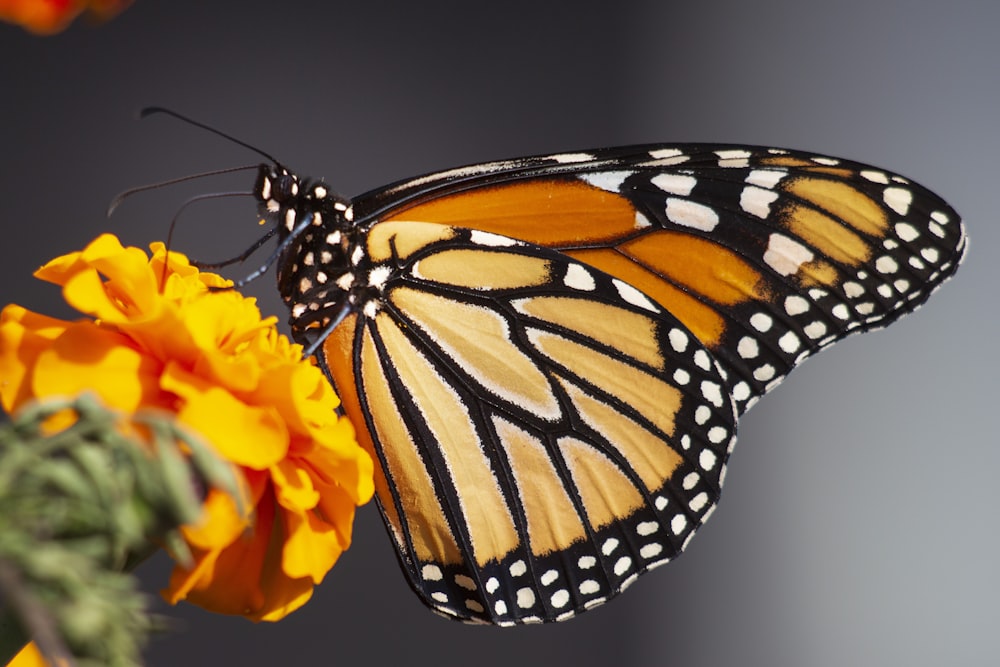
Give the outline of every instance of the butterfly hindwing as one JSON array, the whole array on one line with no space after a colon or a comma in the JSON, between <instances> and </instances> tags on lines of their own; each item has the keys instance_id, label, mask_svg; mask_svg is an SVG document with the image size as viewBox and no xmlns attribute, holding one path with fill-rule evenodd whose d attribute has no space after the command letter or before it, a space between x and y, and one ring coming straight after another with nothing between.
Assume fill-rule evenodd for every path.
<instances>
[{"instance_id":1,"label":"butterfly hindwing","mask_svg":"<svg viewBox=\"0 0 1000 667\"><path fill-rule=\"evenodd\" d=\"M424 223L381 223L369 234L369 252L391 239L398 268L383 287L380 303L338 328L323 348L350 415L364 424L385 476L377 484L379 501L412 586L431 607L454 618L503 624L561 619L613 596L641 573L677 555L716 503L727 457L735 436L735 409L712 357L681 323L634 288L559 253L491 234Z\"/></svg>"}]
</instances>

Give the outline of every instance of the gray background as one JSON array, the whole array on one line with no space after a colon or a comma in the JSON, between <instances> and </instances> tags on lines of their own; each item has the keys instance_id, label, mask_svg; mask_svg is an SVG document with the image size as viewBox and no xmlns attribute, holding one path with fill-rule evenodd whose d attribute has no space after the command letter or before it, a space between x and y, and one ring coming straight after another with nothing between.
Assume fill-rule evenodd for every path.
<instances>
[{"instance_id":1,"label":"gray background","mask_svg":"<svg viewBox=\"0 0 1000 667\"><path fill-rule=\"evenodd\" d=\"M998 397L998 205L1000 6L992 2L630 2L378 3L138 0L133 8L103 28L76 25L65 34L43 40L0 25L0 299L65 317L57 292L27 277L40 264L110 229L134 245L161 238L178 203L192 193L249 187L249 178L209 181L135 197L109 222L102 215L111 196L128 186L256 160L245 151L165 118L134 122L135 111L147 104L167 104L242 137L350 195L400 178L473 161L635 142L729 141L801 148L871 162L903 173L937 190L963 214L973 238L968 264L924 309L885 332L854 338L812 360L745 417L720 509L681 560L644 578L613 603L563 625L503 630L464 627L430 615L407 589L374 508L361 510L353 546L307 607L275 626L217 617L186 605L166 611L180 619L182 633L155 641L147 653L151 665L277 664L406 665L660 664L681 665L983 665L998 660L998 447L993 417ZM178 232L178 248L206 259L231 256L258 234L251 202L231 200L193 210ZM254 286L265 310L285 318L269 277ZM142 572L152 592L164 584L167 564L157 560Z\"/></svg>"}]
</instances>

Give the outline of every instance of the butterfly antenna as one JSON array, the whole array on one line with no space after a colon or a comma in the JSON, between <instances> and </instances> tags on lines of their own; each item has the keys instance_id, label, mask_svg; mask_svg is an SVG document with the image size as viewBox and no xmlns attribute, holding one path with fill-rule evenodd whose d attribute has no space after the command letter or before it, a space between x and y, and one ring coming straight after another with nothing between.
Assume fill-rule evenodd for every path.
<instances>
[{"instance_id":1,"label":"butterfly antenna","mask_svg":"<svg viewBox=\"0 0 1000 667\"><path fill-rule=\"evenodd\" d=\"M159 113L168 115L189 124L207 131L248 149L264 157L271 162L275 164L280 164L278 160L264 151L250 144L212 127L164 107L151 106L142 109L140 112L140 118L145 118L151 115Z\"/></svg>"},{"instance_id":2,"label":"butterfly antenna","mask_svg":"<svg viewBox=\"0 0 1000 667\"><path fill-rule=\"evenodd\" d=\"M109 205L107 212L107 217L111 217L118 207L127 199L136 194L169 186L189 181L207 177L257 169L258 165L249 165L219 169L185 176L164 181L135 187L124 191L114 197Z\"/></svg>"}]
</instances>

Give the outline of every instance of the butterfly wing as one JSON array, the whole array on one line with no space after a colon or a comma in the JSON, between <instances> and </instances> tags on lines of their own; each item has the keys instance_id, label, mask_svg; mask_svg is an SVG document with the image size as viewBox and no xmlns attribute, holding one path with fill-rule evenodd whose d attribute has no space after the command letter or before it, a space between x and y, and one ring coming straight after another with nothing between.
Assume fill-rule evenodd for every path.
<instances>
[{"instance_id":1,"label":"butterfly wing","mask_svg":"<svg viewBox=\"0 0 1000 667\"><path fill-rule=\"evenodd\" d=\"M536 157L470 166L405 181L358 198L354 205L356 220L417 220L485 230L555 249L638 288L681 321L709 349L726 371L728 387L742 413L803 359L851 333L882 327L920 305L956 269L965 249L965 235L957 213L935 194L899 175L855 162L780 149L716 145L655 145Z\"/></svg>"},{"instance_id":2,"label":"butterfly wing","mask_svg":"<svg viewBox=\"0 0 1000 667\"><path fill-rule=\"evenodd\" d=\"M642 573L678 554L715 505L735 433L735 407L713 358L681 322L630 285L557 252L496 235L435 224L390 222L375 225L366 239L368 256L380 256L391 246L397 270L385 281L377 307L362 308L335 329L322 348L347 410L382 466L376 482L377 498L411 585L429 606L448 617L503 625L564 619L611 598Z\"/></svg>"}]
</instances>

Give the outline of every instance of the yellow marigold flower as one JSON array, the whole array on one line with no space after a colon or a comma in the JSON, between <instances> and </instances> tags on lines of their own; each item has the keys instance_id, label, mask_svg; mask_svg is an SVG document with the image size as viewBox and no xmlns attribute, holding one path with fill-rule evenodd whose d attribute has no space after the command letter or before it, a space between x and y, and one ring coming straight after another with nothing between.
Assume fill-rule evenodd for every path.
<instances>
[{"instance_id":1,"label":"yellow marigold flower","mask_svg":"<svg viewBox=\"0 0 1000 667\"><path fill-rule=\"evenodd\" d=\"M244 615L255 620L277 620L302 605L349 544L355 507L368 501L373 493L373 462L356 442L351 424L334 412L339 400L317 367L301 358L302 348L276 332L274 318L262 319L254 301L232 291L211 292L208 287L229 285L221 276L200 272L178 253L167 255L162 244L152 244L153 258L138 248L124 248L114 236L102 235L83 250L53 260L36 272L36 277L62 286L65 301L89 317L72 322L50 318L11 304L0 313L0 402L9 413L31 399L92 391L111 407L128 412L155 406L170 411L242 471L253 516L243 516L225 494L209 491L202 523L182 529L196 559L192 569L175 568L164 597L173 603L185 598L215 612Z\"/></svg>"},{"instance_id":2,"label":"yellow marigold flower","mask_svg":"<svg viewBox=\"0 0 1000 667\"><path fill-rule=\"evenodd\" d=\"M18 24L29 31L38 34L51 34L64 30L77 16L86 11L90 18L100 21L110 19L130 5L132 0L0 0L0 20Z\"/></svg>"}]
</instances>

